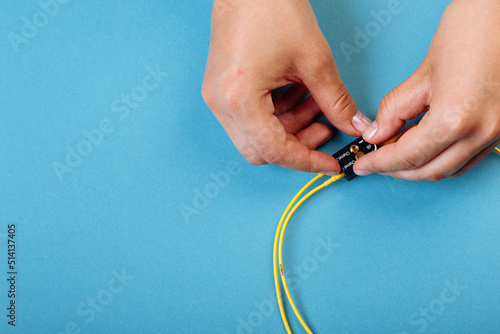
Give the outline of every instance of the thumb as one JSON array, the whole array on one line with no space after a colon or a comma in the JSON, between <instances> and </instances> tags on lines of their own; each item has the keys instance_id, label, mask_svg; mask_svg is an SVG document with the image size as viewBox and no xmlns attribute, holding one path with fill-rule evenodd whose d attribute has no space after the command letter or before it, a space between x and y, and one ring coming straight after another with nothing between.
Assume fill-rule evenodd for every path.
<instances>
[{"instance_id":1,"label":"thumb","mask_svg":"<svg viewBox=\"0 0 500 334\"><path fill-rule=\"evenodd\" d=\"M324 114L333 125L341 131L351 136L360 136L366 128L372 122L359 111L353 99L342 81L334 60L332 54L331 56L307 69L302 75L301 78L305 86L306 86Z\"/></svg>"},{"instance_id":2,"label":"thumb","mask_svg":"<svg viewBox=\"0 0 500 334\"><path fill-rule=\"evenodd\" d=\"M404 127L407 120L413 119L426 110L430 103L430 77L427 70L422 65L407 79L387 94L380 103L376 119L363 133L364 139L374 144L378 144L388 140Z\"/></svg>"}]
</instances>

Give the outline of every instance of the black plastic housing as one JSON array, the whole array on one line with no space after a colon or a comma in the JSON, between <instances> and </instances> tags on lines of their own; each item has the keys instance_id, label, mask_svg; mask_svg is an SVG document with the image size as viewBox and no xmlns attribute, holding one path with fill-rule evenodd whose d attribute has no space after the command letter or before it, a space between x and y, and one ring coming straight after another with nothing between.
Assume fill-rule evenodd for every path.
<instances>
[{"instance_id":1,"label":"black plastic housing","mask_svg":"<svg viewBox=\"0 0 500 334\"><path fill-rule=\"evenodd\" d=\"M352 180L356 175L353 170L353 166L356 160L357 160L356 155L360 156L377 150L378 149L377 145L371 144L365 141L363 137L359 137L348 145L334 154L333 156L339 163L345 176L348 181ZM352 149L350 148L356 145L356 148Z\"/></svg>"}]
</instances>

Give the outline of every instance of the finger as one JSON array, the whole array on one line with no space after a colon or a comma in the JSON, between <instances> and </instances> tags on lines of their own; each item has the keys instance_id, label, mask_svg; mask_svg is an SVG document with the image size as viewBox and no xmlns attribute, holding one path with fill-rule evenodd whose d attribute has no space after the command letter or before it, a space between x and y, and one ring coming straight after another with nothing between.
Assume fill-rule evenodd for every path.
<instances>
[{"instance_id":1,"label":"finger","mask_svg":"<svg viewBox=\"0 0 500 334\"><path fill-rule=\"evenodd\" d=\"M476 156L478 152L484 153L484 149L491 148L492 144L484 145L478 145L469 140L456 142L422 167L411 171L407 170L394 172L389 174L395 177L415 181L427 180L432 181L439 181L451 176L460 170L472 160Z\"/></svg>"},{"instance_id":2,"label":"finger","mask_svg":"<svg viewBox=\"0 0 500 334\"><path fill-rule=\"evenodd\" d=\"M332 137L332 131L330 127L324 124L320 123L314 123L309 126L296 134L295 136L298 140L301 143L309 149L313 150L327 141Z\"/></svg>"},{"instance_id":3,"label":"finger","mask_svg":"<svg viewBox=\"0 0 500 334\"><path fill-rule=\"evenodd\" d=\"M499 143L495 143L490 145L471 159L459 170L452 175L450 176L454 177L458 177L462 175L466 172L474 167L484 159L487 155L491 153L498 144Z\"/></svg>"},{"instance_id":4,"label":"finger","mask_svg":"<svg viewBox=\"0 0 500 334\"><path fill-rule=\"evenodd\" d=\"M250 101L242 104L242 111L235 119L236 123L245 134L254 147L260 154L266 162L288 168L308 172L323 172L326 174L338 174L340 171L340 167L337 161L331 155L316 151L310 149L298 141L290 139L280 121L273 113L274 108L270 94L267 94L256 101ZM255 110L261 110L257 114Z\"/></svg>"},{"instance_id":5,"label":"finger","mask_svg":"<svg viewBox=\"0 0 500 334\"><path fill-rule=\"evenodd\" d=\"M277 116L283 125L286 132L294 134L305 128L306 126L310 125L314 118L321 112L319 107L311 96L304 101L295 108L287 112Z\"/></svg>"},{"instance_id":6,"label":"finger","mask_svg":"<svg viewBox=\"0 0 500 334\"><path fill-rule=\"evenodd\" d=\"M430 161L421 167L414 170L406 170L396 171L388 174L394 177L414 181L420 181L424 180L435 181L440 181L450 176L466 164L473 156L466 153L464 143L460 142L456 142L448 148L439 154Z\"/></svg>"},{"instance_id":7,"label":"finger","mask_svg":"<svg viewBox=\"0 0 500 334\"><path fill-rule=\"evenodd\" d=\"M389 173L389 175L399 178L417 181L422 180L439 181L454 175L460 171L464 172L479 163L494 147L494 143L488 143L484 144L480 135L475 137L471 137L466 140L457 141L420 168L413 170L405 170Z\"/></svg>"},{"instance_id":8,"label":"finger","mask_svg":"<svg viewBox=\"0 0 500 334\"><path fill-rule=\"evenodd\" d=\"M430 103L430 81L423 64L406 80L395 88L384 97L380 104L376 119L363 133L363 137L368 141L372 143L378 144L387 140L404 127L407 120L413 119L426 110L426 108Z\"/></svg>"},{"instance_id":9,"label":"finger","mask_svg":"<svg viewBox=\"0 0 500 334\"><path fill-rule=\"evenodd\" d=\"M292 109L299 105L302 101L309 93L308 89L303 84L297 83L291 86L284 94L277 94L273 96L273 102L275 109L275 114L278 115L287 112Z\"/></svg>"},{"instance_id":10,"label":"finger","mask_svg":"<svg viewBox=\"0 0 500 334\"><path fill-rule=\"evenodd\" d=\"M223 112L213 112L213 113L228 135L235 146L238 150L249 163L253 165L259 165L266 164L266 161L262 158L260 154L249 141L231 116Z\"/></svg>"},{"instance_id":11,"label":"finger","mask_svg":"<svg viewBox=\"0 0 500 334\"><path fill-rule=\"evenodd\" d=\"M407 170L414 170L420 168L457 141L458 139L452 130L448 130L447 127L436 125L443 123L435 113L428 113L423 118L420 123L403 134L397 142L383 147L361 158L355 163L354 168L355 172L359 175L366 175L370 173L383 173Z\"/></svg>"},{"instance_id":12,"label":"finger","mask_svg":"<svg viewBox=\"0 0 500 334\"><path fill-rule=\"evenodd\" d=\"M341 131L352 136L360 136L362 132L355 128L351 122L356 114L358 109L353 99L342 81L331 52L324 56L324 59L320 61L313 61L309 68L304 68L299 71L299 75L305 84L325 115L331 123ZM358 115L362 115L359 111ZM367 118L363 115L366 120Z\"/></svg>"}]
</instances>

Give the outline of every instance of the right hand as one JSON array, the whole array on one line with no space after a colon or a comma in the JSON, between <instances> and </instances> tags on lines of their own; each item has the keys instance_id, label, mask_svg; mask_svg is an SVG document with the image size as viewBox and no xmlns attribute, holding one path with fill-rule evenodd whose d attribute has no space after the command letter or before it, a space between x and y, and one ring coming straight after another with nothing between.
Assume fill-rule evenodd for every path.
<instances>
[{"instance_id":1,"label":"right hand","mask_svg":"<svg viewBox=\"0 0 500 334\"><path fill-rule=\"evenodd\" d=\"M253 166L269 163L297 170L333 175L340 173L340 166L332 156L315 150L320 145L331 137L332 131L327 125L311 122L322 110L331 123L340 130L352 136L359 136L371 122L360 113L342 81L335 64L331 50L319 27L312 8L307 0L214 0L211 41L202 90L203 98L240 152ZM271 91L292 83L292 87L282 95L271 96ZM303 100L310 91L311 96Z\"/></svg>"}]
</instances>

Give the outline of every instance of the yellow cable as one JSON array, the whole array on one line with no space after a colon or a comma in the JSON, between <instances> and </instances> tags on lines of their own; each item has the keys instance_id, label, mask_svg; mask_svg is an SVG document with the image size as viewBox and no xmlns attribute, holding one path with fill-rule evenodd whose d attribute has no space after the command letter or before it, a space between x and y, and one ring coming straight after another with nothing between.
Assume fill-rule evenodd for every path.
<instances>
[{"instance_id":1,"label":"yellow cable","mask_svg":"<svg viewBox=\"0 0 500 334\"><path fill-rule=\"evenodd\" d=\"M280 233L279 244L279 268L281 276L283 287L292 308L295 314L305 330L309 334L313 334L301 316L295 305L291 296L287 285L283 267L282 253L284 232L285 233L287 225L294 213L301 204L312 195L321 189L325 187L338 180L342 179L345 175L343 173L339 175L333 176L328 180L319 186L315 188L305 195L300 201L296 203L287 216L284 222ZM286 316L283 311L282 316L284 321L287 326L286 320ZM300 194L299 194L293 199L291 204L295 201ZM288 326L287 329L288 333L292 333L291 332ZM308 188L304 187L301 192ZM317 177L312 180L317 180ZM313 183L311 182L307 186ZM280 221L281 226L282 221ZM282 308L280 306L280 311ZM286 209L289 210L289 207Z\"/></svg>"},{"instance_id":2,"label":"yellow cable","mask_svg":"<svg viewBox=\"0 0 500 334\"><path fill-rule=\"evenodd\" d=\"M306 190L315 182L320 178L324 176L323 174L318 174L303 187L294 197L288 205L283 214L279 222L275 235L273 251L273 268L275 285L278 304L283 322L288 334L292 334L283 306L277 272L279 270L283 286L288 299L293 310L298 319L308 334L313 334L301 316L295 305L291 296L287 285L283 267L282 254L284 234L289 221L295 212L302 203L319 190L343 178L345 176L343 173L336 176L333 176L328 180L308 193L298 202L294 206L294 204L300 196ZM399 135L384 143L381 146L393 143L399 139L402 134ZM277 266L277 253L279 253L279 268ZM500 149L496 147L493 149L500 154ZM279 252L278 251L278 244L279 246Z\"/></svg>"},{"instance_id":3,"label":"yellow cable","mask_svg":"<svg viewBox=\"0 0 500 334\"><path fill-rule=\"evenodd\" d=\"M281 229L282 224L290 209L295 202L306 189L317 180L323 176L322 174L318 174L301 189L295 196L291 201L284 212L280 220L275 236L274 245L273 258L274 278L277 298L280 311L283 322L287 331L287 333L292 334L291 330L287 321L286 315L284 311L278 278L277 270L277 257L278 241Z\"/></svg>"}]
</instances>

